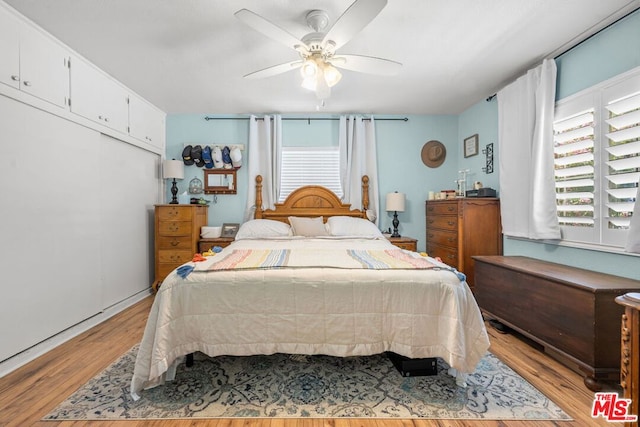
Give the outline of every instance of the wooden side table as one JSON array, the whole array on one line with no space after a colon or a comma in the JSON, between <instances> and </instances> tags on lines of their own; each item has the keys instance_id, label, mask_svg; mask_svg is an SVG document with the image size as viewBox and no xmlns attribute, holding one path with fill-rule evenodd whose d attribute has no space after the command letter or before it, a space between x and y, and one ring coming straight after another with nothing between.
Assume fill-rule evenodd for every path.
<instances>
[{"instance_id":1,"label":"wooden side table","mask_svg":"<svg viewBox=\"0 0 640 427\"><path fill-rule=\"evenodd\" d=\"M630 415L639 415L640 403L639 401L640 397L640 293L628 293L618 297L614 300L624 307L626 312L622 315L621 336L621 358L620 381L623 391L623 395L625 399L632 399L627 413ZM624 426L629 427L636 426L636 422L625 422Z\"/></svg>"},{"instance_id":2,"label":"wooden side table","mask_svg":"<svg viewBox=\"0 0 640 427\"><path fill-rule=\"evenodd\" d=\"M388 240L394 245L402 249L403 249L415 252L417 251L417 239L412 238L404 236L400 237L387 237Z\"/></svg>"},{"instance_id":3,"label":"wooden side table","mask_svg":"<svg viewBox=\"0 0 640 427\"><path fill-rule=\"evenodd\" d=\"M198 250L200 253L205 252L212 248L212 247L217 246L224 248L231 244L234 240L234 238L226 237L221 237L217 238L201 238L198 242Z\"/></svg>"}]
</instances>

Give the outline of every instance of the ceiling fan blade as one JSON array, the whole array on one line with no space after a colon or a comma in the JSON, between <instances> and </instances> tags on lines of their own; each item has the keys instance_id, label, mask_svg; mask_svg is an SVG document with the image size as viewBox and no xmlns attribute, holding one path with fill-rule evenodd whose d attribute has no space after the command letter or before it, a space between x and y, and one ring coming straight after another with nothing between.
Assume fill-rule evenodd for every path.
<instances>
[{"instance_id":1,"label":"ceiling fan blade","mask_svg":"<svg viewBox=\"0 0 640 427\"><path fill-rule=\"evenodd\" d=\"M302 65L303 61L302 60L294 61L273 66L247 74L243 78L253 79L257 79L269 77L289 71L298 68Z\"/></svg>"},{"instance_id":2,"label":"ceiling fan blade","mask_svg":"<svg viewBox=\"0 0 640 427\"><path fill-rule=\"evenodd\" d=\"M391 60L381 58L358 55L344 54L346 55L337 55L331 58L329 62L336 67L354 71L377 75L389 76L397 74L402 67L401 63Z\"/></svg>"},{"instance_id":3,"label":"ceiling fan blade","mask_svg":"<svg viewBox=\"0 0 640 427\"><path fill-rule=\"evenodd\" d=\"M322 46L326 46L329 41L333 42L335 50L345 44L356 34L360 31L374 19L387 4L387 0L356 0L338 19L325 36L322 42Z\"/></svg>"},{"instance_id":4,"label":"ceiling fan blade","mask_svg":"<svg viewBox=\"0 0 640 427\"><path fill-rule=\"evenodd\" d=\"M241 9L234 14L237 18L255 30L267 36L272 39L300 52L304 53L308 52L308 48L306 44L293 35L257 14L247 9Z\"/></svg>"}]
</instances>

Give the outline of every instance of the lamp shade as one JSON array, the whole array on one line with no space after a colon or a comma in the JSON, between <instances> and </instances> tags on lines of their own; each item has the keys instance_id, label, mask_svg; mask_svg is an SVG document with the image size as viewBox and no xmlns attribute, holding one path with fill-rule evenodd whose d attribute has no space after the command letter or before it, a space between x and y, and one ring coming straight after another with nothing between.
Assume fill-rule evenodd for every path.
<instances>
[{"instance_id":1,"label":"lamp shade","mask_svg":"<svg viewBox=\"0 0 640 427\"><path fill-rule=\"evenodd\" d=\"M168 179L184 179L184 166L183 161L179 160L165 160L163 163L163 178Z\"/></svg>"},{"instance_id":2,"label":"lamp shade","mask_svg":"<svg viewBox=\"0 0 640 427\"><path fill-rule=\"evenodd\" d=\"M395 193L388 193L386 197L386 211L390 211L403 212L405 209L405 194L403 193L393 192Z\"/></svg>"}]
</instances>

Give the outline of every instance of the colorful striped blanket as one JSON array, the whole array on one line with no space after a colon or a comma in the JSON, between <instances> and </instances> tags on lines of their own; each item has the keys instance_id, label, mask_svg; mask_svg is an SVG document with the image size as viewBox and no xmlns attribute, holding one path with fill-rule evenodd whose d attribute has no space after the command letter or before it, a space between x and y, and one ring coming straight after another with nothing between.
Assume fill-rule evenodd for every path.
<instances>
[{"instance_id":1,"label":"colorful striped blanket","mask_svg":"<svg viewBox=\"0 0 640 427\"><path fill-rule=\"evenodd\" d=\"M284 249L236 249L222 259L216 260L200 269L196 267L196 271L214 271L246 269L306 268L313 267L354 269L374 269L378 270L393 269L433 269L439 267L424 258L413 256L409 253L400 249L376 250L311 250L307 251Z\"/></svg>"}]
</instances>

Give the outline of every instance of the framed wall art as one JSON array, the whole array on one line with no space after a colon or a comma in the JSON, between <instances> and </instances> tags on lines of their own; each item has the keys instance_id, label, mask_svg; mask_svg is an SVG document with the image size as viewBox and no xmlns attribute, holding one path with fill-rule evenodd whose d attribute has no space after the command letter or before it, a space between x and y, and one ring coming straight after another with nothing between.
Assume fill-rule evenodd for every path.
<instances>
[{"instance_id":1,"label":"framed wall art","mask_svg":"<svg viewBox=\"0 0 640 427\"><path fill-rule=\"evenodd\" d=\"M226 223L222 224L221 237L226 237L233 238L235 237L237 233L239 228L239 224L237 223Z\"/></svg>"},{"instance_id":2,"label":"framed wall art","mask_svg":"<svg viewBox=\"0 0 640 427\"><path fill-rule=\"evenodd\" d=\"M477 155L478 153L479 142L478 133L471 136L466 138L465 138L463 143L464 153L465 158Z\"/></svg>"}]
</instances>

